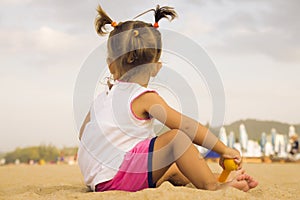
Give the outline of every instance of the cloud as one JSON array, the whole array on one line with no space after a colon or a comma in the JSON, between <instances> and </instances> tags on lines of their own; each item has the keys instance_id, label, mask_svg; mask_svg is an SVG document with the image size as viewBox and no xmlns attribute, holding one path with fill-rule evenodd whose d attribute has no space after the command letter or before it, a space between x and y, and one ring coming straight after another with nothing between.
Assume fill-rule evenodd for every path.
<instances>
[{"instance_id":1,"label":"cloud","mask_svg":"<svg viewBox=\"0 0 300 200\"><path fill-rule=\"evenodd\" d=\"M32 0L2 0L0 3L1 6L10 5L17 5L30 3Z\"/></svg>"},{"instance_id":2,"label":"cloud","mask_svg":"<svg viewBox=\"0 0 300 200\"><path fill-rule=\"evenodd\" d=\"M7 61L7 62L15 60L17 57L20 62L19 66L35 68L38 67L40 68L59 64L67 66L76 63L72 62L75 60L79 66L84 58L84 52L88 53L95 42L95 38L90 37L83 35L76 35L56 30L47 26L43 26L36 30L5 30L0 32L1 53L0 57L3 62Z\"/></svg>"},{"instance_id":3,"label":"cloud","mask_svg":"<svg viewBox=\"0 0 300 200\"><path fill-rule=\"evenodd\" d=\"M6 50L12 53L20 51L19 53L26 50L34 49L38 51L48 52L55 51L62 49L63 50L67 50L63 48L65 48L71 44L75 40L71 35L49 28L51 27L43 26L37 30L29 31L16 30L14 31L4 31L0 33L2 39L1 43L4 45Z\"/></svg>"},{"instance_id":4,"label":"cloud","mask_svg":"<svg viewBox=\"0 0 300 200\"><path fill-rule=\"evenodd\" d=\"M229 16L215 24L220 31L219 36L219 42L211 46L213 49L227 53L235 54L264 55L280 62L300 62L300 40L298 36L300 35L300 22L297 8L300 6L300 2L295 0L287 1L282 1L276 0L274 1L255 1L235 11ZM231 0L240 7L243 3L241 1Z\"/></svg>"}]
</instances>

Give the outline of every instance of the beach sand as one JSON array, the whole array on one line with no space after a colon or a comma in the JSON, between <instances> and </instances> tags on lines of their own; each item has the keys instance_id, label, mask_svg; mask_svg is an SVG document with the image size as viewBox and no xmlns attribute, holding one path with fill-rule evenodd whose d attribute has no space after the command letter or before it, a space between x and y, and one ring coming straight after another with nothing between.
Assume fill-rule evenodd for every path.
<instances>
[{"instance_id":1,"label":"beach sand","mask_svg":"<svg viewBox=\"0 0 300 200\"><path fill-rule=\"evenodd\" d=\"M174 200L179 199L231 199L296 199L300 199L300 164L286 163L288 164L255 164L245 163L244 167L250 175L251 175L260 182L258 187L246 193L232 188L228 188L220 191L210 191L198 190L190 186L186 187L175 187L166 181L161 187L154 189L147 189L137 192L130 192L112 191L100 193L89 192L84 185L82 176L77 165L50 165L36 166L20 165L0 166L0 199L8 200L29 199L81 199L85 200L96 199L111 199L115 200L122 199L170 199ZM221 172L221 168L215 163L209 163L209 165L214 172Z\"/></svg>"}]
</instances>

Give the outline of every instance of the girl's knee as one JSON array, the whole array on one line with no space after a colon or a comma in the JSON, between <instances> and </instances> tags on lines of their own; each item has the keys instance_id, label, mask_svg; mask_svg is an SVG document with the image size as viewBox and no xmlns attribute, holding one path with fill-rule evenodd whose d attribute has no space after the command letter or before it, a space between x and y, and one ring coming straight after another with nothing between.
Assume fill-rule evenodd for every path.
<instances>
[{"instance_id":1,"label":"girl's knee","mask_svg":"<svg viewBox=\"0 0 300 200\"><path fill-rule=\"evenodd\" d=\"M182 139L184 141L189 141L191 142L190 138L182 131L178 129L173 129L171 130L166 132L162 135L165 135L166 139L170 141L174 141Z\"/></svg>"},{"instance_id":2,"label":"girl's knee","mask_svg":"<svg viewBox=\"0 0 300 200\"><path fill-rule=\"evenodd\" d=\"M166 134L163 136L164 144L167 145L168 145L168 147L172 149L173 154L179 154L174 152L184 152L192 143L191 139L183 132L181 130L175 129L173 129L169 131L163 134Z\"/></svg>"},{"instance_id":3,"label":"girl's knee","mask_svg":"<svg viewBox=\"0 0 300 200\"><path fill-rule=\"evenodd\" d=\"M173 139L174 145L176 145L178 147L187 147L191 145L192 143L191 139L182 131L180 130L176 130L175 128L174 132L176 133Z\"/></svg>"},{"instance_id":4,"label":"girl's knee","mask_svg":"<svg viewBox=\"0 0 300 200\"><path fill-rule=\"evenodd\" d=\"M157 151L159 150L160 154L164 155L166 154L170 156L171 155L177 155L179 151L180 152L184 152L191 144L192 146L192 142L190 139L185 133L180 130L176 129L172 129L172 130L166 132L161 135L157 138L154 146L154 150Z\"/></svg>"}]
</instances>

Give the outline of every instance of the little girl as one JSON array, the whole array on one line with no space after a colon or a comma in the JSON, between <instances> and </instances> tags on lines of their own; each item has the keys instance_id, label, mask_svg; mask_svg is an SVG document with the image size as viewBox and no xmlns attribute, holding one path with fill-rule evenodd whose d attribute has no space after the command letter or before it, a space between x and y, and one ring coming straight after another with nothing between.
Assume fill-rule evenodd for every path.
<instances>
[{"instance_id":1,"label":"little girl","mask_svg":"<svg viewBox=\"0 0 300 200\"><path fill-rule=\"evenodd\" d=\"M175 185L185 185L191 182L198 189L216 190L226 186L231 186L246 191L257 186L258 183L240 169L231 181L223 184L218 183L217 176L213 174L193 143L213 150L221 155L220 163L222 167L224 158L232 158L240 167L241 159L239 152L226 146L220 141L206 128L199 123L171 108L155 90L147 88L150 78L156 76L162 66L160 59L162 48L161 35L158 29L160 19L165 18L173 20L177 15L172 7L157 7L148 11L154 11L155 21L153 25L142 21L130 21L115 23L99 6L97 10L99 14L95 22L97 33L102 36L107 33L105 25L110 24L114 29L110 32L107 44L108 55L107 62L114 81L113 83L108 82L108 88L95 99L85 119L80 131L80 145L78 153L78 162L86 184L94 191L120 190L127 191L136 191L148 188L158 187L164 181L169 181ZM153 127L154 118L166 125L170 130L156 137Z\"/></svg>"}]
</instances>

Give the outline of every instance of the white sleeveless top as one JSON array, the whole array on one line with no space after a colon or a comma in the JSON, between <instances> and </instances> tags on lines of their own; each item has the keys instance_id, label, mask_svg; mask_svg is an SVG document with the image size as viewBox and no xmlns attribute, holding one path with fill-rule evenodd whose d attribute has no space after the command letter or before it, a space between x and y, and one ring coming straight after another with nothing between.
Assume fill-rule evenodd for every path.
<instances>
[{"instance_id":1,"label":"white sleeveless top","mask_svg":"<svg viewBox=\"0 0 300 200\"><path fill-rule=\"evenodd\" d=\"M155 137L152 119L141 119L134 115L131 108L133 100L146 92L151 92L155 91L143 87L138 84L134 83L123 82L117 81L110 91L101 93L94 101L90 110L90 121L86 124L80 143L78 153L78 163L84 178L85 184L94 190L97 184L110 180L116 175L126 153L132 149L136 144L146 139Z\"/></svg>"}]
</instances>

